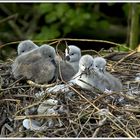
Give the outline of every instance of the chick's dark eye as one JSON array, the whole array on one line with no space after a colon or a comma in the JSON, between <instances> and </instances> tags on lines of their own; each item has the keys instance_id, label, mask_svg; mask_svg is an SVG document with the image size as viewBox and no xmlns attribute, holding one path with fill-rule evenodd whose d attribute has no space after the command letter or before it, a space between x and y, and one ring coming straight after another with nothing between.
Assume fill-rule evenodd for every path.
<instances>
[{"instance_id":1,"label":"chick's dark eye","mask_svg":"<svg viewBox=\"0 0 140 140\"><path fill-rule=\"evenodd\" d=\"M51 58L51 55L48 56Z\"/></svg>"},{"instance_id":2,"label":"chick's dark eye","mask_svg":"<svg viewBox=\"0 0 140 140\"><path fill-rule=\"evenodd\" d=\"M74 53L70 54L73 55L74 55Z\"/></svg>"}]
</instances>

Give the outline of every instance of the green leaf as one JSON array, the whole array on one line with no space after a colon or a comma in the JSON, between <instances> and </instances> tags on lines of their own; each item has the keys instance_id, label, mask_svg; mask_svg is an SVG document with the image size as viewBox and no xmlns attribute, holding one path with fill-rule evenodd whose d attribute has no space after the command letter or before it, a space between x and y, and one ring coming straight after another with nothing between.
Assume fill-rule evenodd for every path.
<instances>
[{"instance_id":1,"label":"green leaf","mask_svg":"<svg viewBox=\"0 0 140 140\"><path fill-rule=\"evenodd\" d=\"M59 4L55 5L55 12L58 18L62 18L60 17L64 18L65 17L61 17L64 16L65 13L68 13L66 12L70 9L69 8L68 4L64 3Z\"/></svg>"},{"instance_id":2,"label":"green leaf","mask_svg":"<svg viewBox=\"0 0 140 140\"><path fill-rule=\"evenodd\" d=\"M56 38L60 36L60 33L58 29L54 26L48 27L43 26L43 28L42 28L40 33L34 38L43 40L47 39L52 39Z\"/></svg>"},{"instance_id":3,"label":"green leaf","mask_svg":"<svg viewBox=\"0 0 140 140\"><path fill-rule=\"evenodd\" d=\"M45 20L46 23L51 23L57 20L57 17L56 12L52 12L47 14L46 13Z\"/></svg>"},{"instance_id":4,"label":"green leaf","mask_svg":"<svg viewBox=\"0 0 140 140\"><path fill-rule=\"evenodd\" d=\"M91 14L89 13L84 13L83 16L84 19L87 20L91 18Z\"/></svg>"},{"instance_id":5,"label":"green leaf","mask_svg":"<svg viewBox=\"0 0 140 140\"><path fill-rule=\"evenodd\" d=\"M124 4L124 6L122 8L126 17L128 16L130 8L130 3L126 4Z\"/></svg>"},{"instance_id":6,"label":"green leaf","mask_svg":"<svg viewBox=\"0 0 140 140\"><path fill-rule=\"evenodd\" d=\"M46 4L42 3L44 4L40 4L38 8L38 11L42 14L43 14L53 11L54 7L54 4L48 3Z\"/></svg>"},{"instance_id":7,"label":"green leaf","mask_svg":"<svg viewBox=\"0 0 140 140\"><path fill-rule=\"evenodd\" d=\"M109 28L109 24L110 25L108 21L107 20L103 20L99 22L99 27L103 29Z\"/></svg>"},{"instance_id":8,"label":"green leaf","mask_svg":"<svg viewBox=\"0 0 140 140\"><path fill-rule=\"evenodd\" d=\"M68 26L64 26L63 29L63 35L65 35L71 31L71 28Z\"/></svg>"}]
</instances>

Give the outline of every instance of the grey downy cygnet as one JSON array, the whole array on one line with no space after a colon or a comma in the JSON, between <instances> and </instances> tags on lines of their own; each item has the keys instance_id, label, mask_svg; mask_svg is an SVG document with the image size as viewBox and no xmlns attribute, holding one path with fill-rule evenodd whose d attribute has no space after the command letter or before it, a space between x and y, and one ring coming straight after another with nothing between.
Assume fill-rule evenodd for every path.
<instances>
[{"instance_id":1,"label":"grey downy cygnet","mask_svg":"<svg viewBox=\"0 0 140 140\"><path fill-rule=\"evenodd\" d=\"M56 72L56 64L54 59L56 54L54 48L48 45L45 44L40 47L32 50L26 53L24 53L18 56L15 60L12 66L12 72L14 76L16 79L22 77L26 79L28 79L32 80L37 83L47 83L54 79Z\"/></svg>"},{"instance_id":2,"label":"grey downy cygnet","mask_svg":"<svg viewBox=\"0 0 140 140\"><path fill-rule=\"evenodd\" d=\"M34 49L38 48L38 46L30 40L23 40L25 41L21 41L18 46L17 49L18 55L21 55L23 53L28 52Z\"/></svg>"},{"instance_id":3,"label":"grey downy cygnet","mask_svg":"<svg viewBox=\"0 0 140 140\"><path fill-rule=\"evenodd\" d=\"M70 63L73 67L75 71L75 75L78 71L79 69L79 63L81 56L81 52L80 48L76 47L78 46L72 45L70 45L66 47L65 52L65 57L66 61Z\"/></svg>"},{"instance_id":4,"label":"grey downy cygnet","mask_svg":"<svg viewBox=\"0 0 140 140\"><path fill-rule=\"evenodd\" d=\"M88 55L83 55L80 60L79 63L79 70L77 74L71 79L73 79L75 84L79 85L80 87L85 89L89 90L93 89L91 88L94 87L94 82L95 82L94 78L94 74L92 73L93 65L93 58L92 56L87 54Z\"/></svg>"},{"instance_id":5,"label":"grey downy cygnet","mask_svg":"<svg viewBox=\"0 0 140 140\"><path fill-rule=\"evenodd\" d=\"M71 78L75 75L75 71L71 64L70 65L67 61L61 60L56 59L57 69L57 77L59 80L63 80L67 82L67 81L71 80Z\"/></svg>"},{"instance_id":6,"label":"grey downy cygnet","mask_svg":"<svg viewBox=\"0 0 140 140\"><path fill-rule=\"evenodd\" d=\"M122 85L119 79L113 76L113 75L106 71L106 63L107 63L105 59L101 57L96 57L93 59L94 63L93 67L94 71L94 74L96 78L95 86L102 91L108 90L115 91L121 91L122 89Z\"/></svg>"}]
</instances>

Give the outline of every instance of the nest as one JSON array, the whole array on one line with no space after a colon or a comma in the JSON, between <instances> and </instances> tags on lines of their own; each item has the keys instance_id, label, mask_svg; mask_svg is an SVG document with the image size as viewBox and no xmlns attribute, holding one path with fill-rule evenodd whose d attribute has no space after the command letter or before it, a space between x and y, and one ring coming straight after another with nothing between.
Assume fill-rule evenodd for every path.
<instances>
[{"instance_id":1,"label":"nest","mask_svg":"<svg viewBox=\"0 0 140 140\"><path fill-rule=\"evenodd\" d=\"M35 94L46 90L45 86L38 86L35 84L28 84L26 80L18 79L20 80L15 80L11 74L11 65L12 61L8 61L0 64L0 73L1 77L0 90L0 113L1 117L0 124L0 129L1 137L66 137L120 137L124 137L133 138L140 137L140 100L139 81L135 81L136 74L140 72L140 55L134 52L124 53L115 52L111 54L104 55L108 62L107 67L107 71L108 71L117 77L120 78L123 84L123 92L114 93L103 93L97 90L89 91L80 88L76 86L69 86L69 89L75 93L71 96L68 96L68 92L64 92L60 91L54 94L45 92L45 95L39 98L36 97ZM37 115L36 110L32 111L32 107L37 108L44 101L51 98L58 100L58 108L62 107L64 110L59 112L55 115ZM37 130L38 131L29 130L24 128L22 123L25 118L32 119L39 121L45 122L49 119L56 120L58 121L54 126L41 131Z\"/></svg>"}]
</instances>

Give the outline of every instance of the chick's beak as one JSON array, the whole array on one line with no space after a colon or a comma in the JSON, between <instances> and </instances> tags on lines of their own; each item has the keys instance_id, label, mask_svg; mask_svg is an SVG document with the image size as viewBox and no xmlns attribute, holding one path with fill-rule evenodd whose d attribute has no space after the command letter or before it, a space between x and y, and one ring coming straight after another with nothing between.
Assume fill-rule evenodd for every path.
<instances>
[{"instance_id":1,"label":"chick's beak","mask_svg":"<svg viewBox=\"0 0 140 140\"><path fill-rule=\"evenodd\" d=\"M89 68L85 68L84 72L86 73L84 74L89 74L90 72Z\"/></svg>"},{"instance_id":2,"label":"chick's beak","mask_svg":"<svg viewBox=\"0 0 140 140\"><path fill-rule=\"evenodd\" d=\"M70 61L70 58L68 54L65 58L66 61Z\"/></svg>"},{"instance_id":3,"label":"chick's beak","mask_svg":"<svg viewBox=\"0 0 140 140\"><path fill-rule=\"evenodd\" d=\"M57 66L55 60L53 58L51 61L54 66Z\"/></svg>"},{"instance_id":4,"label":"chick's beak","mask_svg":"<svg viewBox=\"0 0 140 140\"><path fill-rule=\"evenodd\" d=\"M102 68L100 68L99 71L103 73L104 73L104 69Z\"/></svg>"}]
</instances>

